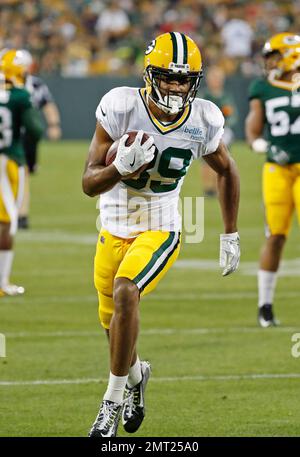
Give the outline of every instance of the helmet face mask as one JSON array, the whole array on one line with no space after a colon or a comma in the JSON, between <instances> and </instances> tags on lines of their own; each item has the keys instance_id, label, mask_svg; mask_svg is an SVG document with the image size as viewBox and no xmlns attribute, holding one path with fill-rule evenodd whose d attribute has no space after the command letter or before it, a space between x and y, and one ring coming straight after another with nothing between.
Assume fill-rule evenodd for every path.
<instances>
[{"instance_id":1,"label":"helmet face mask","mask_svg":"<svg viewBox=\"0 0 300 457\"><path fill-rule=\"evenodd\" d=\"M175 114L183 110L187 106L192 103L196 95L200 82L202 76L197 73L175 73L172 71L163 70L157 67L153 67L149 66L146 70L146 77L145 75L146 83L150 81L151 91L149 94L150 99L163 111L168 114ZM177 88L176 90L172 90L172 86L176 84Z\"/></svg>"},{"instance_id":2,"label":"helmet face mask","mask_svg":"<svg viewBox=\"0 0 300 457\"><path fill-rule=\"evenodd\" d=\"M279 78L285 73L295 70L300 67L300 36L292 33L280 33L270 38L265 44L262 52L265 62L266 71L268 72L272 71L272 74Z\"/></svg>"},{"instance_id":3,"label":"helmet face mask","mask_svg":"<svg viewBox=\"0 0 300 457\"><path fill-rule=\"evenodd\" d=\"M192 103L196 95L202 76L202 63L200 51L195 43L188 36L175 32L171 32L158 36L148 47L145 54L145 64L144 79L146 83L146 91L149 98L160 110L170 115L176 114L183 110Z\"/></svg>"},{"instance_id":4,"label":"helmet face mask","mask_svg":"<svg viewBox=\"0 0 300 457\"><path fill-rule=\"evenodd\" d=\"M263 56L264 62L264 71L266 75L268 75L270 71L275 70L278 68L278 63L281 59L281 55L279 51L275 50L264 54Z\"/></svg>"}]
</instances>

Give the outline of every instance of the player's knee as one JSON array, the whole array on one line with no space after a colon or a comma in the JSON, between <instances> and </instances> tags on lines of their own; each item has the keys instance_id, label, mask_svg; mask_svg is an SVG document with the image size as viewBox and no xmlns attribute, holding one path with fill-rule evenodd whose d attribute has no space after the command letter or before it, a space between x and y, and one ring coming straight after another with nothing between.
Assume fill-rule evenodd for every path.
<instances>
[{"instance_id":1,"label":"player's knee","mask_svg":"<svg viewBox=\"0 0 300 457\"><path fill-rule=\"evenodd\" d=\"M0 250L9 250L12 248L13 240L13 239L10 233L10 223L8 223L0 221Z\"/></svg>"},{"instance_id":2,"label":"player's knee","mask_svg":"<svg viewBox=\"0 0 300 457\"><path fill-rule=\"evenodd\" d=\"M115 312L120 313L127 313L135 309L139 302L139 291L137 287L134 282L126 278L117 278L114 282L113 298L115 306Z\"/></svg>"},{"instance_id":3,"label":"player's knee","mask_svg":"<svg viewBox=\"0 0 300 457\"><path fill-rule=\"evenodd\" d=\"M271 235L268 240L269 244L271 244L273 248L278 249L282 248L283 244L285 243L286 237L285 235L281 234L277 234L275 235Z\"/></svg>"}]
</instances>

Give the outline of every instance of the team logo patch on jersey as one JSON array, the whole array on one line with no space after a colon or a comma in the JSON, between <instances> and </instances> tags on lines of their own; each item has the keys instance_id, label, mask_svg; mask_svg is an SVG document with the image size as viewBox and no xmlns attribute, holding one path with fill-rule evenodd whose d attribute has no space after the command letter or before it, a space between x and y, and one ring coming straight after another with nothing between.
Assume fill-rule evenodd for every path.
<instances>
[{"instance_id":1,"label":"team logo patch on jersey","mask_svg":"<svg viewBox=\"0 0 300 457\"><path fill-rule=\"evenodd\" d=\"M105 237L103 236L100 237L100 241L103 245L105 242Z\"/></svg>"},{"instance_id":2,"label":"team logo patch on jersey","mask_svg":"<svg viewBox=\"0 0 300 457\"><path fill-rule=\"evenodd\" d=\"M191 127L185 126L183 130L183 133L188 134L192 140L204 140L205 138L205 134L203 130L203 129L196 127Z\"/></svg>"}]
</instances>

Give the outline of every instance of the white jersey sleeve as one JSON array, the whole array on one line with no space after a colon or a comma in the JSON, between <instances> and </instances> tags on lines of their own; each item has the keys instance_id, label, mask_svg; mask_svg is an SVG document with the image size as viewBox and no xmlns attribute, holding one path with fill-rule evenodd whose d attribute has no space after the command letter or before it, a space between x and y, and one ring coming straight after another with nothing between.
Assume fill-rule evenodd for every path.
<instances>
[{"instance_id":1,"label":"white jersey sleeve","mask_svg":"<svg viewBox=\"0 0 300 457\"><path fill-rule=\"evenodd\" d=\"M112 139L115 141L123 136L128 131L128 121L130 114L134 106L134 99L132 95L133 88L127 87L119 87L111 90L103 96L96 110L96 118Z\"/></svg>"},{"instance_id":2,"label":"white jersey sleeve","mask_svg":"<svg viewBox=\"0 0 300 457\"><path fill-rule=\"evenodd\" d=\"M201 112L202 121L205 127L206 134L205 137L205 141L201 142L200 147L199 155L202 156L215 152L218 147L224 132L224 117L220 109L213 103L207 100L202 100L201 106L202 114Z\"/></svg>"}]
</instances>

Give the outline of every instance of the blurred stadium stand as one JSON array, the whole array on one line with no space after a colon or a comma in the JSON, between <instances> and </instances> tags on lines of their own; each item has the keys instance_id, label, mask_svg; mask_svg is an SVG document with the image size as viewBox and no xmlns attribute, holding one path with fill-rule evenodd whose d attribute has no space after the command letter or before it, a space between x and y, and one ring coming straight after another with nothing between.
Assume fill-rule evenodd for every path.
<instances>
[{"instance_id":1,"label":"blurred stadium stand","mask_svg":"<svg viewBox=\"0 0 300 457\"><path fill-rule=\"evenodd\" d=\"M261 60L260 51L265 40L274 33L285 31L300 31L300 0L278 2L257 0L251 3L241 0L159 0L154 2L149 0L26 0L0 0L0 47L27 48L35 59L35 73L41 76L48 82L61 110L65 138L88 138L94 127L94 111L100 96L111 87L124 84L137 85L143 68L143 55L146 44L159 34L173 30L178 30L191 36L197 43L202 51L204 68L215 63L223 68L228 78L228 91L234 85L234 94L240 113L241 122L237 127L237 136L242 137L242 117L246 110L245 89L250 79L261 73ZM244 97L239 96L241 88Z\"/></svg>"}]
</instances>

